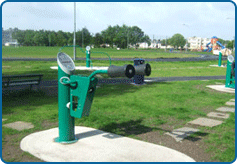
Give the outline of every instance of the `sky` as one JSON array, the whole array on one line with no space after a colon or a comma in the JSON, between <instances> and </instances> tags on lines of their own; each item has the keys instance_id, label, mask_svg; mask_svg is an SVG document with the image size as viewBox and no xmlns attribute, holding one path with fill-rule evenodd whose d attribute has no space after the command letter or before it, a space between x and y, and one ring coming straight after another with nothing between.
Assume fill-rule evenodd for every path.
<instances>
[{"instance_id":1,"label":"sky","mask_svg":"<svg viewBox=\"0 0 237 164\"><path fill-rule=\"evenodd\" d=\"M109 25L113 26L117 25L138 26L145 34L149 35L151 39L162 39L166 37L172 37L175 33L180 33L186 38L195 36L205 38L210 38L213 36L227 40L232 40L235 35L235 7L233 3L229 2L76 2L76 29L79 30L85 27L93 34L106 29ZM19 29L24 30L28 29L37 30L52 30L56 31L61 30L65 32L74 32L74 2L69 2L65 3L61 2L8 2L2 5L2 26L4 30L17 27Z\"/></svg>"}]
</instances>

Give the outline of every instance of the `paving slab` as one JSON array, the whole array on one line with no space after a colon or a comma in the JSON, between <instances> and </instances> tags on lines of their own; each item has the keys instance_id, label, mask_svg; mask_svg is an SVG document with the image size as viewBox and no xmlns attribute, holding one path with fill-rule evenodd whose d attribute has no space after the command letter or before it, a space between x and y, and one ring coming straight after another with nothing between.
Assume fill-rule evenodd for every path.
<instances>
[{"instance_id":1,"label":"paving slab","mask_svg":"<svg viewBox=\"0 0 237 164\"><path fill-rule=\"evenodd\" d=\"M235 106L235 102L231 101L227 102L226 101L226 105L233 106Z\"/></svg>"},{"instance_id":2,"label":"paving slab","mask_svg":"<svg viewBox=\"0 0 237 164\"><path fill-rule=\"evenodd\" d=\"M34 128L34 125L30 123L21 121L18 121L16 122L5 124L2 126L14 129L20 131L28 129Z\"/></svg>"},{"instance_id":3,"label":"paving slab","mask_svg":"<svg viewBox=\"0 0 237 164\"><path fill-rule=\"evenodd\" d=\"M235 112L235 108L227 107L221 107L215 110L218 110L216 111L227 112Z\"/></svg>"},{"instance_id":4,"label":"paving slab","mask_svg":"<svg viewBox=\"0 0 237 164\"><path fill-rule=\"evenodd\" d=\"M199 118L197 119L189 122L187 123L192 124L202 126L212 127L222 124L222 121L212 119L206 118Z\"/></svg>"},{"instance_id":5,"label":"paving slab","mask_svg":"<svg viewBox=\"0 0 237 164\"><path fill-rule=\"evenodd\" d=\"M194 160L188 156L182 153L172 149L162 146L142 141L129 138L95 129L81 126L76 126L75 131L76 137L80 139L76 142L71 144L63 144L54 142L54 138L58 137L58 128L55 128L39 132L33 133L23 138L20 144L21 149L45 161L50 162L194 162Z\"/></svg>"},{"instance_id":6,"label":"paving slab","mask_svg":"<svg viewBox=\"0 0 237 164\"><path fill-rule=\"evenodd\" d=\"M2 119L2 122L8 120L6 119Z\"/></svg>"},{"instance_id":7,"label":"paving slab","mask_svg":"<svg viewBox=\"0 0 237 164\"><path fill-rule=\"evenodd\" d=\"M208 87L215 90L222 92L231 93L235 93L235 89L231 88L224 87L226 86L224 85L209 85L205 87Z\"/></svg>"},{"instance_id":8,"label":"paving slab","mask_svg":"<svg viewBox=\"0 0 237 164\"><path fill-rule=\"evenodd\" d=\"M170 136L174 138L176 141L176 142L180 142L181 141L185 138L189 136L189 135L194 133L200 131L199 129L190 128L188 127L184 127L182 128L176 129L171 132L169 132L165 133L165 134Z\"/></svg>"},{"instance_id":9,"label":"paving slab","mask_svg":"<svg viewBox=\"0 0 237 164\"><path fill-rule=\"evenodd\" d=\"M225 119L229 118L229 114L216 112L211 112L207 114L208 117L212 117L217 118Z\"/></svg>"}]
</instances>

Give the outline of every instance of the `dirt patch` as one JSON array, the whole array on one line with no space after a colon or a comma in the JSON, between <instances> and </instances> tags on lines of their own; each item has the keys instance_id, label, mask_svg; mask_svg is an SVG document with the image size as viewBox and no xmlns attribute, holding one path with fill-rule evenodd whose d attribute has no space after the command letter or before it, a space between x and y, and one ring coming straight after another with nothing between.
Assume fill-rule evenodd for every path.
<instances>
[{"instance_id":1,"label":"dirt patch","mask_svg":"<svg viewBox=\"0 0 237 164\"><path fill-rule=\"evenodd\" d=\"M137 135L138 138L142 140L144 140L148 142L164 146L176 150L185 154L189 156L198 162L219 162L215 160L211 160L212 155L210 153L206 153L205 151L207 148L207 147L203 141L203 138L204 140L206 134L203 135L203 137L201 133L199 137L188 137L181 142L176 142L175 139L170 136L162 134L158 131L154 131L143 134L141 134Z\"/></svg>"},{"instance_id":2,"label":"dirt patch","mask_svg":"<svg viewBox=\"0 0 237 164\"><path fill-rule=\"evenodd\" d=\"M19 138L19 135L17 134L13 135L6 135L4 139L3 138L2 147L2 159L7 162L20 162L18 161L25 162L43 162L43 161L37 158L32 156L29 154L25 152L20 149L20 143L15 141L15 140Z\"/></svg>"},{"instance_id":3,"label":"dirt patch","mask_svg":"<svg viewBox=\"0 0 237 164\"><path fill-rule=\"evenodd\" d=\"M206 130L209 132L205 133L200 133L194 137L188 137L184 139L184 140L180 142L176 142L175 139L168 135L163 134L166 132L169 132L175 129L176 125L172 125L164 124L158 127L159 130L154 131L150 131L143 133L137 134L136 137L141 140L152 143L160 145L176 150L185 154L189 156L198 162L220 162L216 160L212 160L211 158L213 154L205 152L206 148L207 150L207 145L205 144L204 139L208 137L208 134L212 132L211 130ZM25 152L20 149L20 142L22 138L19 134L14 134L16 135L6 135L2 143L2 156L5 161L18 162L43 162L43 161ZM53 128L58 126L58 122L50 122L49 120L45 120L41 122L42 129L48 129ZM198 130L198 126L187 126L190 127L197 128Z\"/></svg>"},{"instance_id":4,"label":"dirt patch","mask_svg":"<svg viewBox=\"0 0 237 164\"><path fill-rule=\"evenodd\" d=\"M25 152L20 149L20 141L25 137L21 137L19 134L16 134L12 135L6 135L2 143L2 157L4 161L11 162L45 162L37 158L30 154ZM47 120L44 120L41 124L43 129L48 129L59 126L58 125L58 122L51 122Z\"/></svg>"},{"instance_id":5,"label":"dirt patch","mask_svg":"<svg viewBox=\"0 0 237 164\"><path fill-rule=\"evenodd\" d=\"M41 124L41 125L43 129L47 129L54 128L58 126L58 122L51 122L47 120L44 120Z\"/></svg>"}]
</instances>

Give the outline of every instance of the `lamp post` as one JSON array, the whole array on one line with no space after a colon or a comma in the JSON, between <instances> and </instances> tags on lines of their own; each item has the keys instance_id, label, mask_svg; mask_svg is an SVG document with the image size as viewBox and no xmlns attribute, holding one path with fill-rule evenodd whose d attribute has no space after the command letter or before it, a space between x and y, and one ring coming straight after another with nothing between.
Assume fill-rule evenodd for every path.
<instances>
[{"instance_id":1,"label":"lamp post","mask_svg":"<svg viewBox=\"0 0 237 164\"><path fill-rule=\"evenodd\" d=\"M235 48L235 37L234 35L233 46L233 52ZM231 17L228 17L225 19L230 20L235 20L235 19Z\"/></svg>"},{"instance_id":2,"label":"lamp post","mask_svg":"<svg viewBox=\"0 0 237 164\"><path fill-rule=\"evenodd\" d=\"M75 62L76 54L76 2L74 2L74 37L73 42L74 54L74 58L73 58Z\"/></svg>"},{"instance_id":3,"label":"lamp post","mask_svg":"<svg viewBox=\"0 0 237 164\"><path fill-rule=\"evenodd\" d=\"M188 37L186 40L186 53L187 51L188 45L187 40L188 42ZM182 24L182 25L187 27L188 29L189 27L189 25L185 23Z\"/></svg>"}]
</instances>

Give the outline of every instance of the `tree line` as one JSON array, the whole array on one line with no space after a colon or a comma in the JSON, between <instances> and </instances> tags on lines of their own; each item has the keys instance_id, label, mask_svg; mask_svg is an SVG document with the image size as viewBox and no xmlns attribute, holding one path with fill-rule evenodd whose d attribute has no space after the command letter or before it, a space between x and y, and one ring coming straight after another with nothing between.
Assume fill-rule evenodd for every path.
<instances>
[{"instance_id":1,"label":"tree line","mask_svg":"<svg viewBox=\"0 0 237 164\"><path fill-rule=\"evenodd\" d=\"M135 26L130 27L130 26L123 25L121 26L118 25L114 26L108 26L108 28L94 35L89 31L86 27L76 31L76 45L83 47L94 44L94 47L99 47L104 44L108 44L112 47L114 46L122 48L126 48L130 45L136 45L140 42L147 42L149 45L151 42L149 36L144 34L144 33L139 27ZM29 46L58 46L73 45L74 32L71 32L56 31L42 30L37 31L33 30L20 30L17 28L13 28L12 38L16 39L20 45Z\"/></svg>"},{"instance_id":2,"label":"tree line","mask_svg":"<svg viewBox=\"0 0 237 164\"><path fill-rule=\"evenodd\" d=\"M170 45L176 48L180 47L183 48L187 42L183 35L179 34L175 34L171 37L166 39L160 40L155 40L151 41L148 35L144 34L144 32L137 26L129 26L125 25L119 26L120 25L113 26L109 26L104 30L99 33L93 35L86 27L76 31L76 45L83 47L90 45L94 45L94 47L100 47L101 45L106 48L106 43L112 47L126 48L130 45L137 47L139 42L146 42L149 46L153 42L158 43L160 42L163 46L166 45ZM74 33L70 32L56 31L58 32L47 30L37 30L39 31L31 30L20 30L17 28L10 29L12 32L12 38L16 39L20 45L27 46L58 46L73 45L73 37ZM225 40L218 38L219 42L224 45L228 48L232 49L234 44L234 40L228 41L230 40Z\"/></svg>"}]
</instances>

